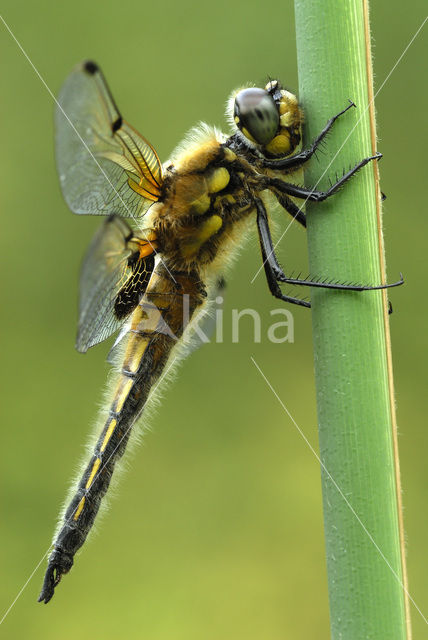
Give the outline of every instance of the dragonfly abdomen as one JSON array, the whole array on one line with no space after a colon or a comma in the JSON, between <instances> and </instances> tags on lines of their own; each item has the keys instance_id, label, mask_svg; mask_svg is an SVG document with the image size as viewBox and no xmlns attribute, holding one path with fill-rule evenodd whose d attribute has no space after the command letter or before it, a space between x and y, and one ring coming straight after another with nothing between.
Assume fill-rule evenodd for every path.
<instances>
[{"instance_id":1,"label":"dragonfly abdomen","mask_svg":"<svg viewBox=\"0 0 428 640\"><path fill-rule=\"evenodd\" d=\"M183 332L186 321L190 319L197 307L203 300L203 289L198 278L176 274L173 282L163 274L154 272L151 285L133 315L128 334L122 366L118 376L112 399L102 431L94 447L93 454L80 480L63 518L63 523L56 537L46 573L39 601L49 602L62 575L72 568L74 555L83 544L94 522L104 496L108 490L116 462L124 453L134 424L140 416L150 392L156 385L169 358L172 349Z\"/></svg>"},{"instance_id":2,"label":"dragonfly abdomen","mask_svg":"<svg viewBox=\"0 0 428 640\"><path fill-rule=\"evenodd\" d=\"M83 474L71 501L65 513L62 526L55 540L54 549L50 557L40 600L49 601L62 574L69 571L73 563L73 558L78 549L82 546L93 524L101 504L102 499L108 490L116 462L123 455L130 436L133 424L140 415L156 375L153 366L153 352L159 348L155 346L156 337L149 341L139 338L145 345L139 369L139 375L130 377L121 371L110 409L101 434L95 446L92 457ZM132 335L131 339L138 342L139 336Z\"/></svg>"}]
</instances>

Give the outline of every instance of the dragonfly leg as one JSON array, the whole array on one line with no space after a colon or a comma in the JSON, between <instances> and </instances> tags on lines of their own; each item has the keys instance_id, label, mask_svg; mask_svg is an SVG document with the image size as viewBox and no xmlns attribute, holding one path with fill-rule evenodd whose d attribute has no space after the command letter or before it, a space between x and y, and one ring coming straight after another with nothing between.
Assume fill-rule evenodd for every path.
<instances>
[{"instance_id":1,"label":"dragonfly leg","mask_svg":"<svg viewBox=\"0 0 428 640\"><path fill-rule=\"evenodd\" d=\"M359 170L371 161L380 159L382 156L381 152L374 155L363 159L347 172L326 191L322 191L308 188L284 182L280 179L276 178L269 179L267 187L272 190L273 188L284 194L314 202L322 202L332 195Z\"/></svg>"},{"instance_id":2,"label":"dragonfly leg","mask_svg":"<svg viewBox=\"0 0 428 640\"><path fill-rule=\"evenodd\" d=\"M257 215L257 221L263 264L269 289L273 296L283 301L309 308L312 305L307 301L303 300L283 294L278 284L278 270L282 271L280 268L273 250L273 246L269 229L266 211L261 200L256 199Z\"/></svg>"},{"instance_id":3,"label":"dragonfly leg","mask_svg":"<svg viewBox=\"0 0 428 640\"><path fill-rule=\"evenodd\" d=\"M306 228L307 225L306 220L306 216L302 210L287 196L285 194L274 191L273 192L279 203L292 217L296 221Z\"/></svg>"},{"instance_id":4,"label":"dragonfly leg","mask_svg":"<svg viewBox=\"0 0 428 640\"><path fill-rule=\"evenodd\" d=\"M400 280L394 283L377 285L346 284L338 282L319 281L310 279L300 279L287 277L280 265L276 257L270 232L266 210L263 203L260 199L256 199L255 202L257 210L257 222L264 266L270 290L277 297L281 297L274 292L280 291L277 281L294 285L323 288L329 289L355 291L376 290L389 288L401 285L404 281L400 273ZM310 306L308 302L301 306ZM302 300L295 304L302 304ZM272 282L274 279L276 286Z\"/></svg>"}]
</instances>

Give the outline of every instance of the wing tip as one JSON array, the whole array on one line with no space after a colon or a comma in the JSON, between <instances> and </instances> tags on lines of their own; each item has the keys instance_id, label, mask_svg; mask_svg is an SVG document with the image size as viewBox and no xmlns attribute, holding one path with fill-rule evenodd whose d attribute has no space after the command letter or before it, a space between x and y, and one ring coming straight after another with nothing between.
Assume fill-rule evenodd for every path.
<instances>
[{"instance_id":1,"label":"wing tip","mask_svg":"<svg viewBox=\"0 0 428 640\"><path fill-rule=\"evenodd\" d=\"M87 352L90 346L93 346L90 344L88 344L88 341L83 339L79 334L76 339L75 344L75 348L78 352L83 354Z\"/></svg>"}]
</instances>

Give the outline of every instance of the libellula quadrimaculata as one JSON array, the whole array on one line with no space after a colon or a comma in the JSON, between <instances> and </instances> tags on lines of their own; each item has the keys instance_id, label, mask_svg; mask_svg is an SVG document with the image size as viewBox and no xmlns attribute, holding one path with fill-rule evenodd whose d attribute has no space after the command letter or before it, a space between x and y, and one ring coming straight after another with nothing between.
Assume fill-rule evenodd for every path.
<instances>
[{"instance_id":1,"label":"libellula quadrimaculata","mask_svg":"<svg viewBox=\"0 0 428 640\"><path fill-rule=\"evenodd\" d=\"M91 457L63 515L55 538L39 600L48 603L63 574L70 570L75 555L91 529L119 458L123 455L134 423L140 417L152 387L159 381L190 320L212 295L226 259L243 238L243 228L256 221L267 282L272 295L284 301L308 307L308 301L283 294L278 283L347 290L379 289L399 284L371 286L350 285L288 278L277 261L269 227L268 192L299 223L306 227L306 217L293 198L321 202L335 193L355 172L380 155L365 158L326 191L304 188L287 181L311 157L337 119L351 109L352 103L331 119L309 148L297 151L301 141L302 111L295 96L271 80L264 89L251 87L234 91L229 102L228 115L234 131L229 137L206 125L196 127L163 167L151 144L122 118L99 68L94 62L84 62L69 75L61 91L56 112L56 154L61 187L68 206L74 213L106 216L88 251L81 271L77 349L83 352L120 329L121 358L109 406L100 416L100 433Z\"/></svg>"}]
</instances>

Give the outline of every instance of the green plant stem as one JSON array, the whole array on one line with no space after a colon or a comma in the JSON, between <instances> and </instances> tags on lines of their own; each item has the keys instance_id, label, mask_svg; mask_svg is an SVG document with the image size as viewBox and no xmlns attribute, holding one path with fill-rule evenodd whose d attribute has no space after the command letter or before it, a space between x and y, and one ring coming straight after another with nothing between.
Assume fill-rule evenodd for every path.
<instances>
[{"instance_id":1,"label":"green plant stem","mask_svg":"<svg viewBox=\"0 0 428 640\"><path fill-rule=\"evenodd\" d=\"M332 638L347 640L397 640L410 637L410 625L405 591L406 583L400 511L401 506L396 449L394 407L386 296L383 292L343 292L312 289L311 293L316 377L325 533ZM325 189L329 181L362 158L373 154L375 147L375 128L373 110L368 108L371 92L371 64L367 9L365 0L295 0L300 99L306 115L305 145L318 134L329 118L344 108L350 98L358 105L336 122L317 160L313 159L305 173L305 184ZM380 226L380 200L376 163L370 163L337 194L322 204L307 204L310 275L348 282L379 284L383 277L383 253ZM395 288L390 296L399 300L400 290Z\"/></svg>"}]
</instances>

